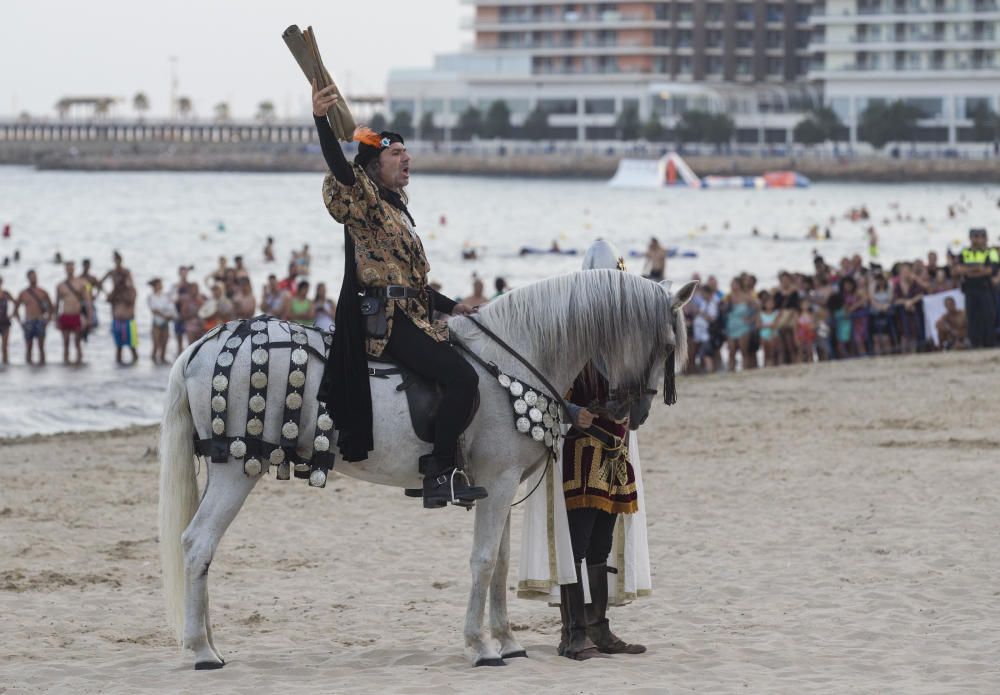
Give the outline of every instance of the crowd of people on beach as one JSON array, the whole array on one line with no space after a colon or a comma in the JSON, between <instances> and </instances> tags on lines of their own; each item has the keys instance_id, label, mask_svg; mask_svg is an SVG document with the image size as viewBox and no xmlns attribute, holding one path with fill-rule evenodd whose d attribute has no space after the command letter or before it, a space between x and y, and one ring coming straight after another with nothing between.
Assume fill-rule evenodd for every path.
<instances>
[{"instance_id":1,"label":"crowd of people on beach","mask_svg":"<svg viewBox=\"0 0 1000 695\"><path fill-rule=\"evenodd\" d=\"M732 280L726 293L713 275L705 278L692 302L685 309L691 345L689 371L701 373L870 356L994 346L1000 329L996 308L1000 303L1000 267L992 260L998 253L986 245L986 230L973 229L969 236L987 251L986 271L965 264L961 255L948 254L943 264L935 251L928 252L925 259L902 260L887 267L871 259L867 266L860 255L843 258L833 266L814 250L813 273L779 272L776 284L765 287L755 276L745 271ZM969 316L959 304L963 289L967 298L975 281L993 293L992 312L975 320L986 323L986 331L970 331ZM938 297L943 308L934 319L934 331L929 332L924 304ZM936 340L928 339L928 333L936 333Z\"/></svg>"},{"instance_id":2,"label":"crowd of people on beach","mask_svg":"<svg viewBox=\"0 0 1000 695\"><path fill-rule=\"evenodd\" d=\"M701 373L870 356L995 345L999 331L1000 277L996 263L988 263L984 276L972 278L960 254L947 254L943 264L934 250L922 258L897 262L887 267L872 259L866 264L860 255L842 258L833 266L814 250L812 273L779 272L776 285L766 286L747 271L734 278L725 292L714 275L692 278L703 281L694 299L685 308L691 348L689 372ZM309 245L293 251L285 274L271 273L257 296L242 256L219 257L216 267L200 282L192 276L194 265L179 266L176 279L168 285L161 277L150 278L147 304L152 320L152 362L165 365L171 334L176 344L176 354L220 323L265 314L330 331L335 323L336 305L323 282L311 285ZM27 285L15 295L8 291L0 276L0 336L3 364L9 364L10 328L17 321L24 331L27 364L46 364L45 341L50 323L61 332L64 364L82 364L84 344L100 325L98 302L102 297L110 305L112 333L119 365L137 362L136 284L120 253L113 252L111 268L100 278L94 276L89 258L81 261L79 273L74 261L57 257L66 274L51 294L39 285L34 269L26 273ZM969 321L958 290L976 282L993 291L991 331L970 335ZM488 297L483 279L473 274L471 293L460 301L471 306L481 306L508 290L506 280L498 276ZM646 253L644 275L657 281L664 278L667 260L664 247L653 238ZM940 294L942 308L934 320L934 330L929 332L924 304ZM973 230L973 238L995 258L997 250L988 246L984 230ZM262 254L265 264L275 261L274 240L269 237ZM877 256L877 234L869 233L870 256ZM867 210L859 209L856 214L867 219Z\"/></svg>"},{"instance_id":3,"label":"crowd of people on beach","mask_svg":"<svg viewBox=\"0 0 1000 695\"><path fill-rule=\"evenodd\" d=\"M328 294L326 283L320 282L313 288L309 280L311 257L308 244L292 251L286 273L269 275L258 296L254 290L243 256L219 257L215 268L200 282L194 276L194 265L180 265L175 280L168 285L162 277L150 278L147 305L151 318L151 359L154 364L168 365L167 351L173 335L177 354L220 323L264 314L325 330L333 330L337 304ZM14 296L0 275L0 339L2 343L2 364L9 365L9 343L12 324L20 323L25 339L25 363L39 366L46 365L46 339L51 325L61 333L63 344L63 364L80 365L84 362L84 345L98 330L101 298L110 305L117 363L124 365L137 363L139 338L136 323L137 286L119 251L114 251L112 268L99 279L92 272L90 259L82 260L79 273L75 262L57 255L53 260L63 265L65 276L51 294L39 284L35 269L26 271L27 285ZM494 280L495 293L487 297L483 280L473 275L472 293L461 301L478 307L508 289L504 278ZM262 254L265 264L275 262L274 239L269 237Z\"/></svg>"}]
</instances>

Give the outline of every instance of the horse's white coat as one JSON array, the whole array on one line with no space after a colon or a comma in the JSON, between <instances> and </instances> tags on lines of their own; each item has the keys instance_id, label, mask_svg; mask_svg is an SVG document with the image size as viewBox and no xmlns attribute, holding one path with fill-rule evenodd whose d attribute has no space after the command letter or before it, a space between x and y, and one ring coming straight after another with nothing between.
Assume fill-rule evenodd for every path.
<instances>
[{"instance_id":1,"label":"horse's white coat","mask_svg":"<svg viewBox=\"0 0 1000 695\"><path fill-rule=\"evenodd\" d=\"M682 290L675 299L662 286L622 272L594 270L558 277L516 290L484 307L479 318L536 366L562 395L589 359L601 356L613 386L638 382L651 362L659 363L676 342L674 330L685 330L679 308L691 295ZM209 438L211 386L217 352L229 333L225 330L190 358L195 346L189 347L179 358L171 372L161 436L160 539L168 615L178 629L183 615L182 645L194 651L196 663L221 665L222 659L212 643L208 614L207 572L218 543L260 477L247 477L238 459L222 464L208 463L208 484L198 504L191 433ZM490 661L522 651L509 626L506 608L506 583L509 558L509 512L520 482L545 461L545 446L515 432L508 395L478 366L482 405L463 437L463 451L470 476L490 494L476 504L473 548L470 560L472 579L464 633L467 650L474 662ZM358 463L338 462L335 471L355 478L398 487L420 487L416 460L431 447L417 439L411 428L405 397L394 390L399 378L372 379L375 449L368 460ZM454 335L507 373L540 387L523 366L494 345L469 321L458 316L449 322ZM264 439L277 442L287 378L288 348L271 349ZM249 344L239 350L230 377L227 435L244 435L249 387ZM310 354L302 423L314 423L318 406L315 399L323 364ZM487 589L491 596L491 639L482 632ZM299 445L303 453L312 451L311 427L301 427ZM272 321L271 340L286 340L286 331Z\"/></svg>"}]
</instances>

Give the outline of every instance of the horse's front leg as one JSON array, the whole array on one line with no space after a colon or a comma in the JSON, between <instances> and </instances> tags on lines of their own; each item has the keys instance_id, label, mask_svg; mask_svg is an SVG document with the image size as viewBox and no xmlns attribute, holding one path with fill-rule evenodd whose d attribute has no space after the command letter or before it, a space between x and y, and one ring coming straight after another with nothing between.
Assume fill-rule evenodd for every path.
<instances>
[{"instance_id":1,"label":"horse's front leg","mask_svg":"<svg viewBox=\"0 0 1000 695\"><path fill-rule=\"evenodd\" d=\"M483 634L483 621L487 592L494 574L501 539L509 513L509 508L519 483L519 477L516 473L499 476L495 481L487 483L490 496L477 502L473 546L470 562L472 581L464 631L466 647L470 652L476 666L494 666L505 665L501 655L490 639Z\"/></svg>"},{"instance_id":2,"label":"horse's front leg","mask_svg":"<svg viewBox=\"0 0 1000 695\"><path fill-rule=\"evenodd\" d=\"M222 668L225 662L214 646L208 621L208 570L222 536L239 511L260 476L252 478L244 474L241 461L230 460L226 463L209 463L208 485L194 517L182 535L185 566L185 608L184 647L195 652L195 670Z\"/></svg>"},{"instance_id":3,"label":"horse's front leg","mask_svg":"<svg viewBox=\"0 0 1000 695\"><path fill-rule=\"evenodd\" d=\"M499 549L490 587L490 620L492 638L500 644L500 653L504 659L527 656L526 652L513 636L507 612L507 581L509 570L510 542L510 514L508 510L500 542Z\"/></svg>"}]
</instances>

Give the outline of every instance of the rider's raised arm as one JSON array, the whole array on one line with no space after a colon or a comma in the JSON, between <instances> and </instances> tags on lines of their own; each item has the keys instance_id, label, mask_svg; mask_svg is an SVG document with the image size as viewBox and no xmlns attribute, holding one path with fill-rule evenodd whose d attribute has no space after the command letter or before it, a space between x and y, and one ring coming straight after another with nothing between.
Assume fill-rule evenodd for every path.
<instances>
[{"instance_id":1,"label":"rider's raised arm","mask_svg":"<svg viewBox=\"0 0 1000 695\"><path fill-rule=\"evenodd\" d=\"M327 165L337 181L346 186L352 186L357 182L353 168L346 158L330 126L326 116L313 116L318 133L322 152Z\"/></svg>"}]
</instances>

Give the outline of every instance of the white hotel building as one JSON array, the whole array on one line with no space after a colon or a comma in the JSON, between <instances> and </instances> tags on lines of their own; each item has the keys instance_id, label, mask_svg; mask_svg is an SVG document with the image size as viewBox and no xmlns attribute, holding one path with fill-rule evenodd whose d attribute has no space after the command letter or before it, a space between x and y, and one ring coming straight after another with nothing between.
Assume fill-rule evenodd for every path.
<instances>
[{"instance_id":1,"label":"white hotel building","mask_svg":"<svg viewBox=\"0 0 1000 695\"><path fill-rule=\"evenodd\" d=\"M616 117L629 105L637 106L642 121L655 115L669 130L686 109L725 111L735 119L737 143L786 143L806 110L821 99L835 109L856 139L856 119L871 98L908 99L920 106L928 116L920 123L920 139L940 143L961 142L970 124L965 116L969 107L983 99L1000 112L1000 13L995 0L690 0L599 2L591 0L462 0L474 10L466 25L474 31L474 44L459 54L438 56L432 69L394 70L387 87L389 113L408 111L416 124L428 113L447 136L469 104L484 112L493 99L505 100L516 128L536 106L546 111L556 138L585 140L614 138Z\"/></svg>"},{"instance_id":2,"label":"white hotel building","mask_svg":"<svg viewBox=\"0 0 1000 695\"><path fill-rule=\"evenodd\" d=\"M871 99L905 100L919 107L926 117L920 122L918 140L953 144L970 140L968 112L976 105L985 102L995 112L1000 112L1000 11L997 0L826 0L824 9L814 8L809 21L814 30L809 48L815 58L808 79L822 86L824 99L850 128L852 140L856 139L856 121Z\"/></svg>"}]
</instances>

